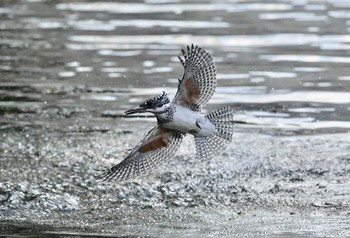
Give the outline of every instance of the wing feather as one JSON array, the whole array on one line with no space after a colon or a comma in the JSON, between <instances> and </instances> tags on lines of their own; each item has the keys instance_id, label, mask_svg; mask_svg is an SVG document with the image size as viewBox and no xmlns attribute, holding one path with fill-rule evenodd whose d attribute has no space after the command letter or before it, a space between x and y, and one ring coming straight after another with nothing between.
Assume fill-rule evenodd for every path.
<instances>
[{"instance_id":1,"label":"wing feather","mask_svg":"<svg viewBox=\"0 0 350 238\"><path fill-rule=\"evenodd\" d=\"M104 181L108 181L114 178L119 181L128 179L133 178L140 175L146 174L157 167L175 154L182 141L184 134L180 132L163 128L156 125L146 136L131 152L125 159L118 164L111 167L102 171L101 178Z\"/></svg>"},{"instance_id":2,"label":"wing feather","mask_svg":"<svg viewBox=\"0 0 350 238\"><path fill-rule=\"evenodd\" d=\"M197 46L192 45L191 47L187 45L187 52L184 50L182 50L184 58L179 57L180 61L184 68L184 72L183 76L181 80L179 80L178 90L174 98L173 102L182 106L187 107L195 111L200 111L203 106L207 103L214 93L216 88L217 83L216 74L216 68L211 55L206 51Z\"/></svg>"}]
</instances>

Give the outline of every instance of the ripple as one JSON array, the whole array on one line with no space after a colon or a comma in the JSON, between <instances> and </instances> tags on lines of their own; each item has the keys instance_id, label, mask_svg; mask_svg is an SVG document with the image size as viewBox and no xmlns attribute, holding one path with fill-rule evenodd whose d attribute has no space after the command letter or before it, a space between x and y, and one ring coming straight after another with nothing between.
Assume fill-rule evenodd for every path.
<instances>
[{"instance_id":1,"label":"ripple","mask_svg":"<svg viewBox=\"0 0 350 238\"><path fill-rule=\"evenodd\" d=\"M339 0L337 1L330 1L331 5L335 6L333 7L344 8L350 8L350 2L347 0Z\"/></svg>"},{"instance_id":2,"label":"ripple","mask_svg":"<svg viewBox=\"0 0 350 238\"><path fill-rule=\"evenodd\" d=\"M345 128L350 129L350 121L328 120L320 121L315 119L312 117L290 118L282 117L256 117L251 115L235 114L235 119L239 121L245 122L248 124L259 126L275 128L291 129L302 130L300 129L307 130L325 129L334 128Z\"/></svg>"},{"instance_id":3,"label":"ripple","mask_svg":"<svg viewBox=\"0 0 350 238\"><path fill-rule=\"evenodd\" d=\"M167 87L163 87L145 88L136 88L134 87L129 89L131 90L130 95L141 96L153 96L161 94L164 90L168 95L170 99L175 93L177 89L177 88L170 87L172 88ZM144 100L142 99L138 99L140 98L134 99L131 98L130 100L137 100L137 102Z\"/></svg>"},{"instance_id":4,"label":"ripple","mask_svg":"<svg viewBox=\"0 0 350 238\"><path fill-rule=\"evenodd\" d=\"M8 71L13 70L13 67L8 65L0 65L0 70L4 71Z\"/></svg>"},{"instance_id":5,"label":"ripple","mask_svg":"<svg viewBox=\"0 0 350 238\"><path fill-rule=\"evenodd\" d=\"M321 28L317 27L311 26L313 27L309 27L308 26L307 31L313 33L318 32L321 30L319 29Z\"/></svg>"},{"instance_id":6,"label":"ripple","mask_svg":"<svg viewBox=\"0 0 350 238\"><path fill-rule=\"evenodd\" d=\"M59 77L63 78L67 78L75 76L76 73L72 71L61 71L63 72L59 72L58 75Z\"/></svg>"},{"instance_id":7,"label":"ripple","mask_svg":"<svg viewBox=\"0 0 350 238\"><path fill-rule=\"evenodd\" d=\"M305 6L305 10L314 11L322 11L327 10L327 7L325 5L317 4L310 4L312 5L307 5Z\"/></svg>"},{"instance_id":8,"label":"ripple","mask_svg":"<svg viewBox=\"0 0 350 238\"><path fill-rule=\"evenodd\" d=\"M173 69L170 67L156 67L154 68L145 69L142 71L146 74L158 73L162 73L171 72Z\"/></svg>"},{"instance_id":9,"label":"ripple","mask_svg":"<svg viewBox=\"0 0 350 238\"><path fill-rule=\"evenodd\" d=\"M102 68L101 72L102 70L102 72L115 73L127 72L129 70L126 68L113 67L110 67L106 68Z\"/></svg>"},{"instance_id":10,"label":"ripple","mask_svg":"<svg viewBox=\"0 0 350 238\"><path fill-rule=\"evenodd\" d=\"M213 98L210 102L214 104L233 103L253 103L260 104L265 103L288 102L312 102L325 103L342 104L346 104L350 103L350 92L344 92L322 91L298 91L280 94L273 94L275 93L267 94L254 94L254 96L247 94L237 94L233 97L228 97L228 95L222 93L222 88L218 88L217 93L213 97Z\"/></svg>"},{"instance_id":11,"label":"ripple","mask_svg":"<svg viewBox=\"0 0 350 238\"><path fill-rule=\"evenodd\" d=\"M260 55L259 58L261 59L275 62L276 61L293 61L300 62L319 63L346 63L346 64L350 63L350 58L348 57L335 56L317 55L289 55L285 54L287 55Z\"/></svg>"},{"instance_id":12,"label":"ripple","mask_svg":"<svg viewBox=\"0 0 350 238\"><path fill-rule=\"evenodd\" d=\"M346 10L340 10L336 11L330 11L328 12L329 16L336 18L350 18L350 11Z\"/></svg>"},{"instance_id":13,"label":"ripple","mask_svg":"<svg viewBox=\"0 0 350 238\"><path fill-rule=\"evenodd\" d=\"M350 76L339 76L338 79L344 81L350 81Z\"/></svg>"},{"instance_id":14,"label":"ripple","mask_svg":"<svg viewBox=\"0 0 350 238\"><path fill-rule=\"evenodd\" d=\"M249 74L226 74L218 73L217 75L217 79L220 80L227 80L236 79L249 78Z\"/></svg>"},{"instance_id":15,"label":"ripple","mask_svg":"<svg viewBox=\"0 0 350 238\"><path fill-rule=\"evenodd\" d=\"M53 4L45 4L45 0L40 3L36 1L25 1L10 8L0 8L0 12L4 15L0 25L4 37L0 39L3 50L0 57L0 66L4 80L14 82L24 82L29 85L35 84L39 85L39 95L35 102L41 109L40 98L50 103L62 106L80 105L88 111L103 101L111 101L119 107L128 107L130 103L156 95L166 90L170 97L176 93L178 80L175 76L182 76L171 72L178 69L182 72L176 56L181 54L180 49L191 42L211 51L218 68L218 88L209 104L234 104L243 111L257 110L246 114L257 121L261 117L268 119L278 118L276 126L295 123L317 123L317 119L329 121L335 118L339 120L348 118L349 86L350 79L345 66L349 63L350 39L348 32L350 28L349 1L345 0L329 1L285 0L267 3L256 1L212 1L208 2L168 0L150 0L134 2L121 1L57 1ZM25 100L32 98L30 90L14 89L20 91L9 96L18 95ZM276 107L281 113L264 112ZM89 91L89 87L100 87L101 91ZM293 116L306 117L305 121L289 117ZM173 86L168 88L162 87L163 83ZM62 100L61 94L68 94ZM157 82L160 87L153 89Z\"/></svg>"},{"instance_id":16,"label":"ripple","mask_svg":"<svg viewBox=\"0 0 350 238\"><path fill-rule=\"evenodd\" d=\"M199 12L224 11L231 12L254 11L267 11L288 10L292 8L290 4L272 3L274 4L266 3L250 3L242 4L244 3L236 4L218 4L220 3L212 4L157 4L159 5L153 4L127 3L107 2L94 2L90 3L84 2L76 2L72 3L60 3L55 5L58 10L85 11L96 11L127 14L128 13L173 13L180 14L184 12Z\"/></svg>"},{"instance_id":17,"label":"ripple","mask_svg":"<svg viewBox=\"0 0 350 238\"><path fill-rule=\"evenodd\" d=\"M221 21L222 22L204 21L183 21L161 20L137 19L133 20L112 20L108 21L90 20L78 20L74 21L72 20L68 22L68 25L73 28L79 30L104 31L111 31L117 29L115 28L123 27L130 28L128 27L145 28L161 27L168 28L176 27L179 28L226 28L230 27L230 23L225 22Z\"/></svg>"},{"instance_id":18,"label":"ripple","mask_svg":"<svg viewBox=\"0 0 350 238\"><path fill-rule=\"evenodd\" d=\"M335 108L326 107L322 108L312 107L304 107L302 108L292 108L286 109L290 112L303 113L315 113L330 112L334 112L335 110Z\"/></svg>"},{"instance_id":19,"label":"ripple","mask_svg":"<svg viewBox=\"0 0 350 238\"><path fill-rule=\"evenodd\" d=\"M257 117L283 117L288 118L289 116L289 114L285 113L278 113L262 111L252 111L244 113L247 115L251 115Z\"/></svg>"},{"instance_id":20,"label":"ripple","mask_svg":"<svg viewBox=\"0 0 350 238\"><path fill-rule=\"evenodd\" d=\"M116 64L116 62L112 61L105 61L107 62L103 62L102 65L108 67L117 65Z\"/></svg>"},{"instance_id":21,"label":"ripple","mask_svg":"<svg viewBox=\"0 0 350 238\"><path fill-rule=\"evenodd\" d=\"M66 24L61 21L54 20L40 19L36 19L38 20L37 24L39 29L59 29L67 27Z\"/></svg>"},{"instance_id":22,"label":"ripple","mask_svg":"<svg viewBox=\"0 0 350 238\"><path fill-rule=\"evenodd\" d=\"M331 82L320 82L316 84L318 86L316 87L322 88L329 87L333 86L333 83Z\"/></svg>"},{"instance_id":23,"label":"ripple","mask_svg":"<svg viewBox=\"0 0 350 238\"><path fill-rule=\"evenodd\" d=\"M252 71L251 70L250 75L255 76L266 76L270 78L293 78L297 76L297 74L296 73L288 72L282 72L264 71Z\"/></svg>"},{"instance_id":24,"label":"ripple","mask_svg":"<svg viewBox=\"0 0 350 238\"><path fill-rule=\"evenodd\" d=\"M67 62L65 65L68 67L77 67L81 65L80 62L76 61L71 61L73 62Z\"/></svg>"},{"instance_id":25,"label":"ripple","mask_svg":"<svg viewBox=\"0 0 350 238\"><path fill-rule=\"evenodd\" d=\"M101 50L97 52L101 55L115 56L124 57L129 57L139 55L142 53L140 50L127 51L117 51L111 50L105 49L107 50Z\"/></svg>"},{"instance_id":26,"label":"ripple","mask_svg":"<svg viewBox=\"0 0 350 238\"><path fill-rule=\"evenodd\" d=\"M242 47L267 47L290 46L318 46L322 49L323 47L328 48L333 44L333 49L344 44L340 43L350 43L350 35L326 35L322 36L313 34L295 34L291 33L289 34L252 35L217 36L205 35L197 36L183 34L173 35L144 35L140 36L130 35L105 36L91 35L74 35L69 37L69 41L79 43L81 44L67 44L67 48L78 49L104 49L108 48L109 50L118 49L125 49L126 46L121 44L127 44L128 47L139 47L143 48L152 47L147 44L153 44L155 43L167 46L171 42L173 44L186 45L190 42L201 42L201 47L215 47L219 46ZM85 46L81 43L87 43Z\"/></svg>"},{"instance_id":27,"label":"ripple","mask_svg":"<svg viewBox=\"0 0 350 238\"><path fill-rule=\"evenodd\" d=\"M257 86L253 87L249 86L237 86L233 87L228 86L224 87L219 87L216 89L216 93L218 93L222 95L223 96L223 94L226 94L224 97L227 97L227 94L241 94L245 95L248 94L252 95L250 94L258 95L266 92L266 87L264 86ZM214 98L215 96L217 94L214 94Z\"/></svg>"},{"instance_id":28,"label":"ripple","mask_svg":"<svg viewBox=\"0 0 350 238\"><path fill-rule=\"evenodd\" d=\"M327 71L327 68L317 67L294 67L294 69L293 67L294 71L301 72L322 72Z\"/></svg>"},{"instance_id":29,"label":"ripple","mask_svg":"<svg viewBox=\"0 0 350 238\"><path fill-rule=\"evenodd\" d=\"M104 101L116 101L117 99L117 97L109 95L93 94L89 94L87 95L83 95L82 94L81 99L85 100L89 100Z\"/></svg>"},{"instance_id":30,"label":"ripple","mask_svg":"<svg viewBox=\"0 0 350 238\"><path fill-rule=\"evenodd\" d=\"M93 68L88 66L80 66L76 68L76 71L79 72L89 72L93 71Z\"/></svg>"},{"instance_id":31,"label":"ripple","mask_svg":"<svg viewBox=\"0 0 350 238\"><path fill-rule=\"evenodd\" d=\"M250 79L250 82L258 84L259 83L261 83L265 81L265 78L261 77L254 77Z\"/></svg>"},{"instance_id":32,"label":"ripple","mask_svg":"<svg viewBox=\"0 0 350 238\"><path fill-rule=\"evenodd\" d=\"M68 21L68 25L72 28L77 30L94 31L110 31L115 30L115 26L110 24L108 21L102 21L91 19L89 20L72 20Z\"/></svg>"},{"instance_id":33,"label":"ripple","mask_svg":"<svg viewBox=\"0 0 350 238\"><path fill-rule=\"evenodd\" d=\"M155 62L153 61L144 61L143 64L144 67L153 67L155 64Z\"/></svg>"},{"instance_id":34,"label":"ripple","mask_svg":"<svg viewBox=\"0 0 350 238\"><path fill-rule=\"evenodd\" d=\"M280 13L264 13L259 15L259 18L263 20L272 20L289 19L293 19L297 21L327 21L328 19L328 17L327 16L317 15L313 13L307 12L293 12L287 13L284 12Z\"/></svg>"},{"instance_id":35,"label":"ripple","mask_svg":"<svg viewBox=\"0 0 350 238\"><path fill-rule=\"evenodd\" d=\"M108 76L110 78L118 78L122 77L122 74L120 73L109 73Z\"/></svg>"}]
</instances>

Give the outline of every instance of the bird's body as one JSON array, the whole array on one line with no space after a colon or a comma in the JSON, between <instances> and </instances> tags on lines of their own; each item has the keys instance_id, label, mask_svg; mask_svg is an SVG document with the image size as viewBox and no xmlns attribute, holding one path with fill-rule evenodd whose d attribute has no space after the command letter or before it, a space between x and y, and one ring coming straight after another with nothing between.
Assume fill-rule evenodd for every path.
<instances>
[{"instance_id":1,"label":"bird's body","mask_svg":"<svg viewBox=\"0 0 350 238\"><path fill-rule=\"evenodd\" d=\"M202 114L180 105L173 105L169 106L167 112L163 113L155 114L158 121L158 125L159 125L165 128L187 133L198 136L202 136L217 135L218 133L213 123Z\"/></svg>"},{"instance_id":2,"label":"bird's body","mask_svg":"<svg viewBox=\"0 0 350 238\"><path fill-rule=\"evenodd\" d=\"M133 148L128 156L118 164L110 168L103 170L102 177L105 181L114 178L118 180L123 180L145 174L156 167L160 164L174 155L181 143L184 135L191 134L194 136L197 154L196 157L200 159L209 159L224 149L227 143L231 142L233 133L233 112L231 108L227 106L211 113L206 115L200 113L202 107L206 104L213 94L217 85L215 65L210 54L197 46L187 47L187 52L183 51L184 59L179 57L180 61L184 67L184 73L182 78L179 82L178 90L173 100L171 102L165 92L158 96L149 99L136 108L124 112L128 114L150 112L156 116L157 120L157 125Z\"/></svg>"}]
</instances>

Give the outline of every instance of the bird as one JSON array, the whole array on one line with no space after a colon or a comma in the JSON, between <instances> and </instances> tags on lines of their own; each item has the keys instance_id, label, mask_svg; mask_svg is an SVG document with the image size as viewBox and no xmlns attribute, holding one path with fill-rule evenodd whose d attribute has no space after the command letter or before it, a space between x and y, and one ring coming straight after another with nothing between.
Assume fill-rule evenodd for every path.
<instances>
[{"instance_id":1,"label":"bird","mask_svg":"<svg viewBox=\"0 0 350 238\"><path fill-rule=\"evenodd\" d=\"M155 169L174 156L186 134L190 134L194 136L196 151L196 158L200 160L209 160L226 148L226 147L232 140L234 124L233 118L234 112L230 106L225 106L206 115L200 113L202 109L214 94L217 85L216 68L213 58L206 50L192 44L182 51L183 57L178 56L184 70L182 77L178 79L178 88L173 100L170 100L164 91L159 95L146 100L137 107L126 111L125 114L129 115L137 113L153 113L157 119L157 123L135 147L131 149L126 158L116 165L102 169L100 175L100 179L107 181L114 179L118 181L125 181L146 174Z\"/></svg>"}]
</instances>

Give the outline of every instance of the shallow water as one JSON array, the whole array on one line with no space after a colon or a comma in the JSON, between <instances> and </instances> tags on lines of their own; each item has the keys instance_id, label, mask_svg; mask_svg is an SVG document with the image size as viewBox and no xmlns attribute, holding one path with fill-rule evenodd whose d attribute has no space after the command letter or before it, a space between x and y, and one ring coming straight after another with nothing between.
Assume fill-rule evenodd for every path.
<instances>
[{"instance_id":1,"label":"shallow water","mask_svg":"<svg viewBox=\"0 0 350 238\"><path fill-rule=\"evenodd\" d=\"M26 227L37 235L106 236L141 235L145 236L198 235L238 237L343 237L343 231L349 231L349 185L348 132L350 128L350 76L348 68L350 64L350 2L343 0L216 1L202 2L148 0L144 2L84 1L66 1L25 0L21 1L2 1L0 5L0 138L0 221L10 221L0 227L5 235L18 234ZM141 101L165 91L172 97L177 90L177 80L182 74L182 68L177 58L183 48L192 42L212 52L218 71L218 89L203 112L207 112L229 104L235 109L236 133L232 144L222 156L203 165L191 159L194 154L191 141L184 142L185 146L192 148L189 157L187 148L180 149L178 155L163 172L159 170L144 180L122 184L101 184L96 182L94 168L101 163L113 163L125 155L125 147L131 148L155 122L151 117L124 117L124 111L138 105ZM211 211L220 208L235 213L234 219L223 214L216 215ZM319 215L315 222L304 217L315 213ZM41 224L50 226L36 230L30 224ZM298 229L298 224L306 221L306 227ZM265 215L265 211L275 211L274 215ZM149 228L148 223L156 224L154 229ZM335 219L327 215L337 213ZM248 221L260 223L257 227ZM335 224L328 227L319 224ZM153 214L150 222L148 212Z\"/></svg>"}]
</instances>

